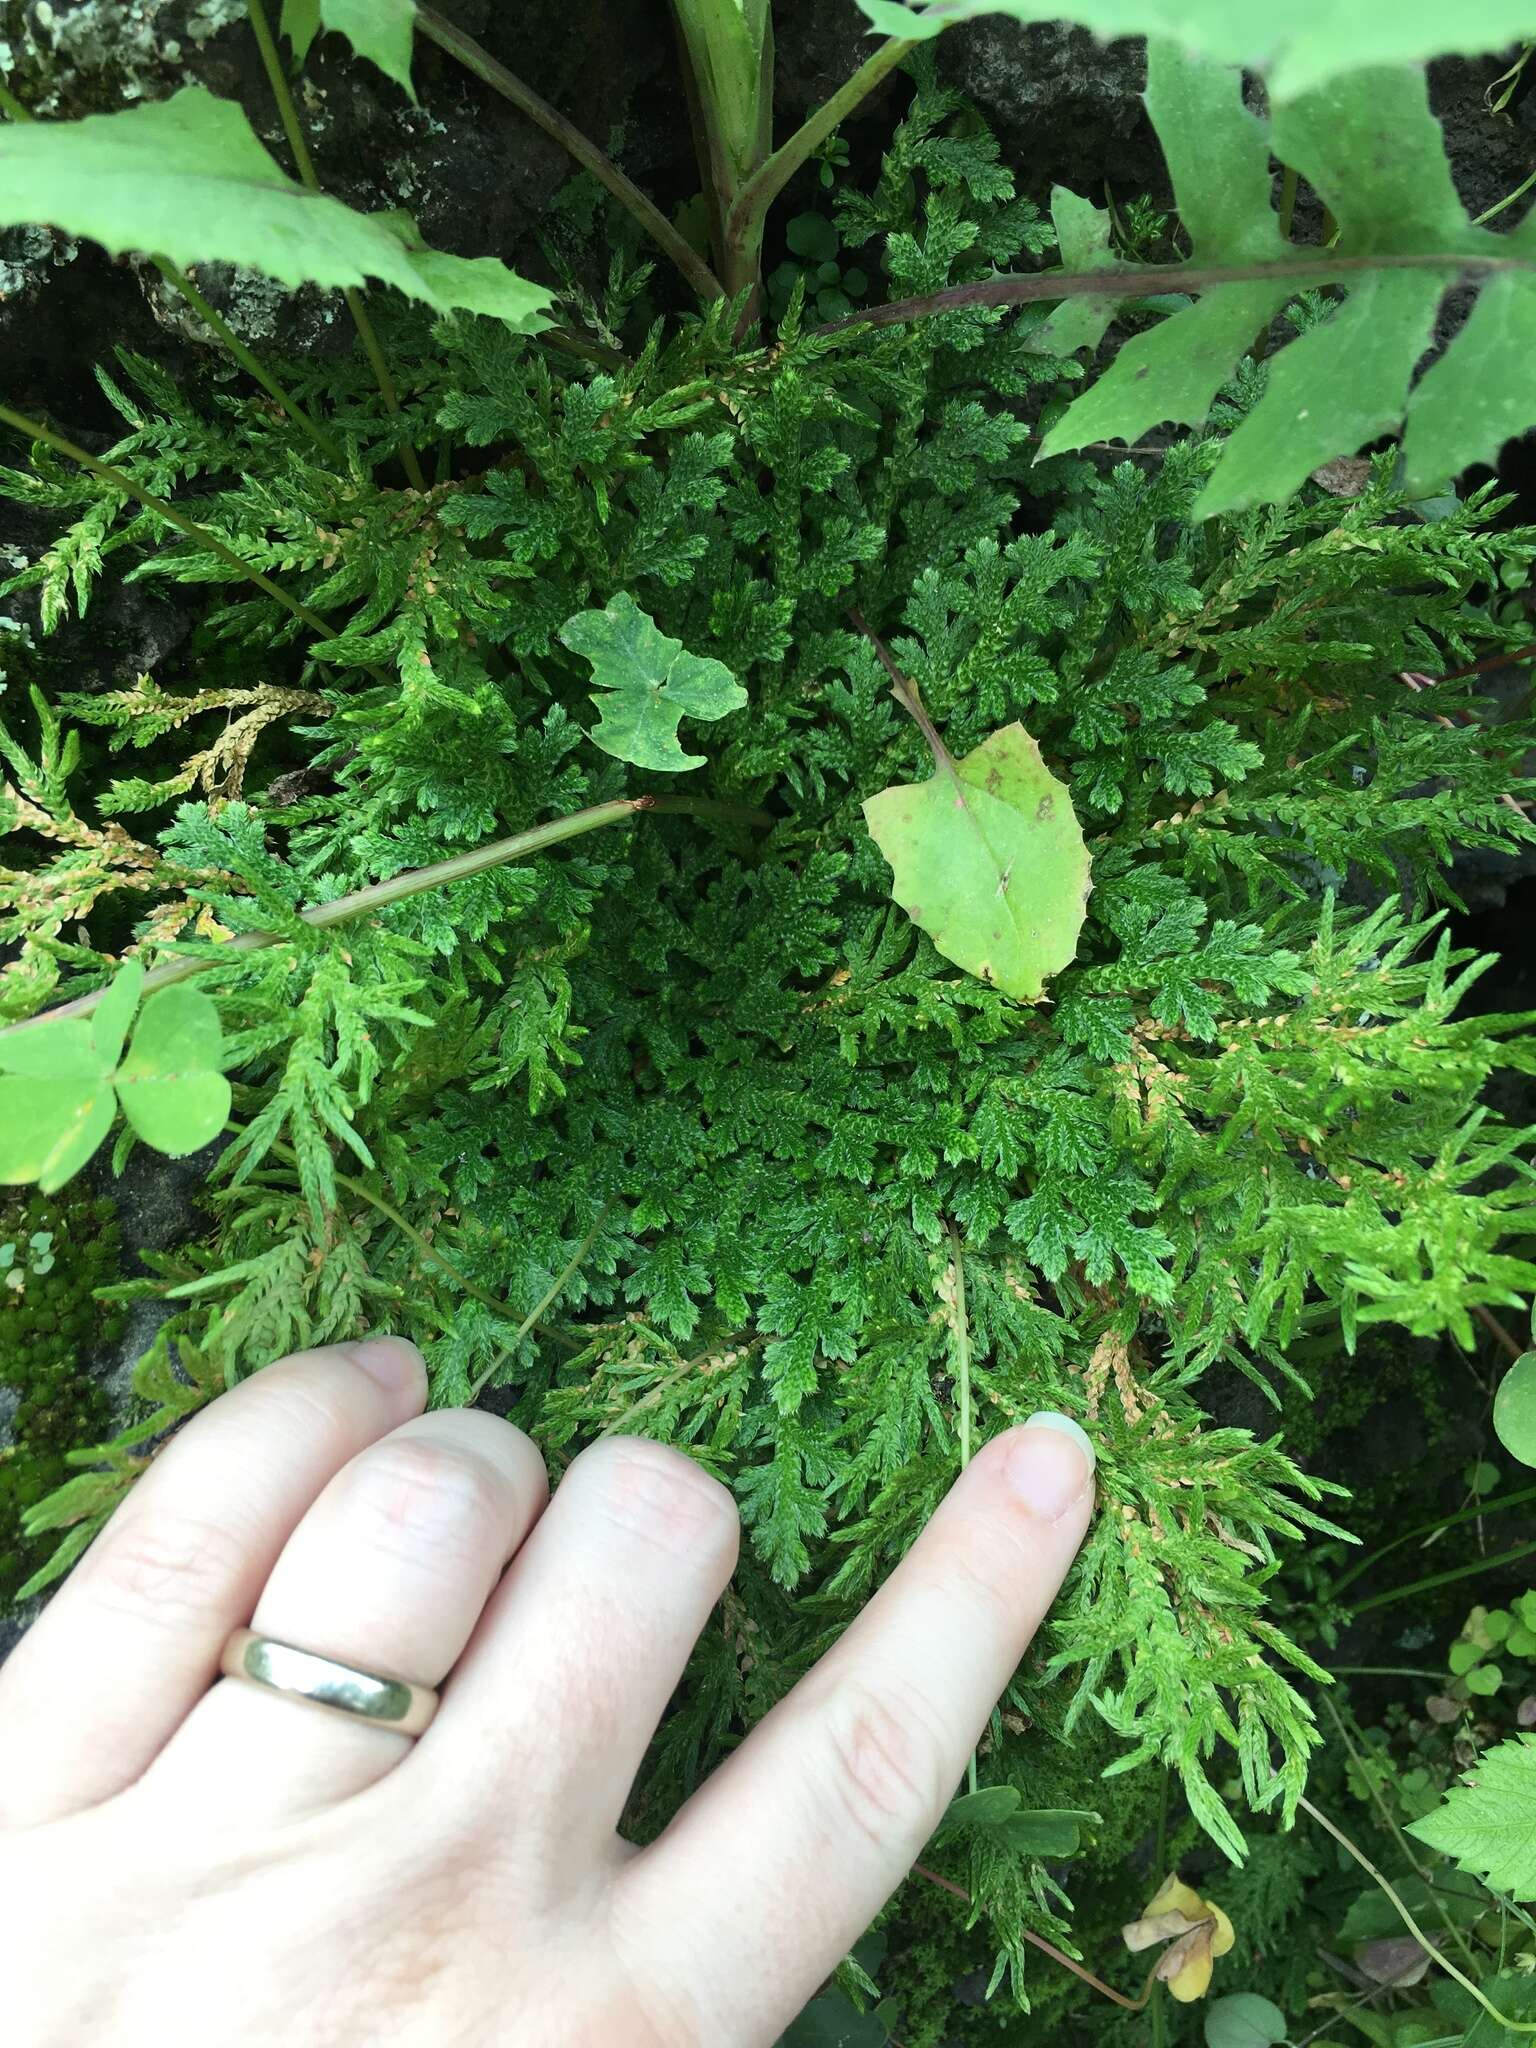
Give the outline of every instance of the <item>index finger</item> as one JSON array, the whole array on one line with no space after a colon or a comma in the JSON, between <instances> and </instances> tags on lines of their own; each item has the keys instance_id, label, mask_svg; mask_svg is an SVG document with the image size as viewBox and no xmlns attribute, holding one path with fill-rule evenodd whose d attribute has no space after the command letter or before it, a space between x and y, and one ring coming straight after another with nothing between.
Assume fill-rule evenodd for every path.
<instances>
[{"instance_id":1,"label":"index finger","mask_svg":"<svg viewBox=\"0 0 1536 2048\"><path fill-rule=\"evenodd\" d=\"M770 1714L621 1879L619 1926L644 1942L636 1966L683 2009L702 2004L703 2038L770 2042L848 1951L910 1868L955 1790L971 1751L1057 1592L1086 1532L1093 1505L1093 1455L1085 1434L1064 1416L1038 1416L988 1443L963 1474L887 1583L817 1666Z\"/></svg>"}]
</instances>

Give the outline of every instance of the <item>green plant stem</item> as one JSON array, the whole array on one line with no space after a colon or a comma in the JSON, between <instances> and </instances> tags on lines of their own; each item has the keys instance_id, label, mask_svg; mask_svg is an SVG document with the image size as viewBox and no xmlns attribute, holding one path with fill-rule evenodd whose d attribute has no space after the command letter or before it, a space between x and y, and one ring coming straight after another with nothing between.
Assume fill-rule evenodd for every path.
<instances>
[{"instance_id":1,"label":"green plant stem","mask_svg":"<svg viewBox=\"0 0 1536 2048\"><path fill-rule=\"evenodd\" d=\"M164 277L187 302L240 365L276 400L285 413L334 461L342 460L338 448L239 338L179 268L167 258L155 254L151 259ZM36 118L4 85L0 83L0 110L16 123L29 124Z\"/></svg>"},{"instance_id":2,"label":"green plant stem","mask_svg":"<svg viewBox=\"0 0 1536 2048\"><path fill-rule=\"evenodd\" d=\"M1458 1580L1470 1575L1487 1573L1536 1552L1536 1541L1530 1541L1517 1546L1495 1557L1474 1559L1464 1565L1433 1576L1424 1578L1353 1604L1352 1611L1356 1616L1370 1610Z\"/></svg>"},{"instance_id":3,"label":"green plant stem","mask_svg":"<svg viewBox=\"0 0 1536 2048\"><path fill-rule=\"evenodd\" d=\"M1536 2033L1536 2021L1522 2022L1510 2019L1497 2008L1478 1987L1427 1938L1392 1885L1351 1839L1327 1816L1303 1795L1298 1800L1299 1807L1332 1837L1375 1882L1395 1909L1410 1934L1428 1958L1461 1985L1496 2023L1512 2032Z\"/></svg>"},{"instance_id":4,"label":"green plant stem","mask_svg":"<svg viewBox=\"0 0 1536 2048\"><path fill-rule=\"evenodd\" d=\"M1138 2012L1145 2008L1155 1981L1155 1963L1140 1997L1132 2000L1110 1986L1046 1939L1026 1927L1017 1930L1023 1940L1043 1952L1102 1995L1124 2010ZM968 1904L972 1903L972 1895L962 1886L920 1863L913 1863L912 1874L950 1893Z\"/></svg>"},{"instance_id":5,"label":"green plant stem","mask_svg":"<svg viewBox=\"0 0 1536 2048\"><path fill-rule=\"evenodd\" d=\"M1424 1885L1439 1911L1446 1932L1461 1953L1466 1965L1474 1971L1479 1968L1478 1960L1435 1890L1429 1870L1420 1862L1387 1805L1373 1774L1359 1753L1340 1712L1324 1689L1319 1696L1345 1748L1404 1860Z\"/></svg>"},{"instance_id":6,"label":"green plant stem","mask_svg":"<svg viewBox=\"0 0 1536 2048\"><path fill-rule=\"evenodd\" d=\"M287 416L308 435L333 462L340 464L344 459L338 446L243 342L204 297L188 276L166 258L156 255L153 260L161 273L247 373L269 393Z\"/></svg>"},{"instance_id":7,"label":"green plant stem","mask_svg":"<svg viewBox=\"0 0 1536 2048\"><path fill-rule=\"evenodd\" d=\"M1496 199L1490 207L1485 207L1473 221L1473 227L1481 227L1485 221L1490 221L1496 213L1503 213L1504 207L1513 207L1513 203L1524 198L1536 180L1536 170L1532 170L1532 174L1514 189L1512 193L1505 193L1502 199Z\"/></svg>"},{"instance_id":8,"label":"green plant stem","mask_svg":"<svg viewBox=\"0 0 1536 2048\"><path fill-rule=\"evenodd\" d=\"M507 1315L508 1305L474 1284L391 1204L354 1177L335 1172L336 1182L387 1219L413 1244L419 1256L438 1266L467 1294L503 1317ZM519 1339L533 1327L554 1297L550 1295L541 1300L519 1333ZM583 1348L576 1341L555 1330L545 1330L544 1334L575 1352ZM296 1166L297 1157L288 1146L276 1145L272 1152Z\"/></svg>"},{"instance_id":9,"label":"green plant stem","mask_svg":"<svg viewBox=\"0 0 1536 2048\"><path fill-rule=\"evenodd\" d=\"M1447 1673L1411 1667L1349 1666L1331 1665L1327 1667L1331 1677L1378 1676L1405 1678L1440 1683L1446 1679Z\"/></svg>"},{"instance_id":10,"label":"green plant stem","mask_svg":"<svg viewBox=\"0 0 1536 2048\"><path fill-rule=\"evenodd\" d=\"M754 223L759 227L770 205L794 174L858 104L869 95L918 44L916 39L893 38L882 45L778 148L758 168L737 192L727 219L727 235L734 239L740 230Z\"/></svg>"},{"instance_id":11,"label":"green plant stem","mask_svg":"<svg viewBox=\"0 0 1536 2048\"><path fill-rule=\"evenodd\" d=\"M432 888L441 887L639 813L653 812L714 818L765 827L775 822L768 814L730 803L688 797L643 795L592 806L427 867L411 870L338 899L308 907L296 913L301 921L318 930L371 913ZM228 955L263 949L283 942L284 934L257 931L241 933L221 943L213 954L178 957L151 970L144 978L143 995L222 964ZM6 1028L8 1032L24 1031L46 1021L88 1014L98 1006L106 991L102 988Z\"/></svg>"},{"instance_id":12,"label":"green plant stem","mask_svg":"<svg viewBox=\"0 0 1536 2048\"><path fill-rule=\"evenodd\" d=\"M969 307L1001 307L1044 300L1094 296L1143 297L1150 292L1203 290L1223 284L1293 278L1317 286L1363 272L1385 269L1441 269L1458 276L1488 276L1508 271L1536 271L1536 256L1470 255L1460 252L1388 253L1360 255L1320 252L1268 263L1209 265L1189 263L1144 266L1129 277L1125 271L1063 274L1057 270L998 276L856 312L812 330L819 337L860 327L899 324Z\"/></svg>"},{"instance_id":13,"label":"green plant stem","mask_svg":"<svg viewBox=\"0 0 1536 2048\"><path fill-rule=\"evenodd\" d=\"M538 1326L543 1315L557 1299L584 1259L608 1214L612 1204L605 1203L573 1254L552 1284L520 1324L512 1339L497 1355L471 1388L466 1405L473 1405L495 1374L533 1328ZM574 1350L582 1348L569 1338L560 1338Z\"/></svg>"},{"instance_id":14,"label":"green plant stem","mask_svg":"<svg viewBox=\"0 0 1536 2048\"><path fill-rule=\"evenodd\" d=\"M418 31L507 99L579 162L634 218L704 300L723 298L723 287L706 264L647 196L588 138L551 105L497 61L470 36L427 6L418 5L415 18Z\"/></svg>"},{"instance_id":15,"label":"green plant stem","mask_svg":"<svg viewBox=\"0 0 1536 2048\"><path fill-rule=\"evenodd\" d=\"M1468 1508L1424 1522L1356 1561L1335 1581L1333 1589L1335 1597L1347 1586L1396 1549L1415 1540L1507 1508L1524 1505L1536 1500L1536 1485L1505 1495L1484 1499Z\"/></svg>"},{"instance_id":16,"label":"green plant stem","mask_svg":"<svg viewBox=\"0 0 1536 2048\"><path fill-rule=\"evenodd\" d=\"M145 490L123 471L101 460L39 422L0 403L0 419L31 440L39 442L74 461L105 482L144 505L188 538L203 546L256 585L317 634L326 639L338 637L335 628L244 559L210 531L187 518L165 500Z\"/></svg>"},{"instance_id":17,"label":"green plant stem","mask_svg":"<svg viewBox=\"0 0 1536 2048\"><path fill-rule=\"evenodd\" d=\"M313 193L322 189L299 120L262 0L247 0L248 14L281 121L302 183ZM343 295L388 411L398 417L402 411L395 383L359 291L347 286ZM408 440L401 450L402 462L411 486L423 494L429 489L415 448Z\"/></svg>"}]
</instances>

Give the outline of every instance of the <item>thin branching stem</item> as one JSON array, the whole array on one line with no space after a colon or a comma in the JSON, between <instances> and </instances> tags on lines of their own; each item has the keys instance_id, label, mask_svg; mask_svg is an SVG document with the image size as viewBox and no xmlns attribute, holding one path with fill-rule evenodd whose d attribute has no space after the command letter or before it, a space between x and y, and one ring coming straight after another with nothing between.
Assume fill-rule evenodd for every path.
<instances>
[{"instance_id":1,"label":"thin branching stem","mask_svg":"<svg viewBox=\"0 0 1536 2048\"><path fill-rule=\"evenodd\" d=\"M583 133L472 38L429 6L417 5L415 19L420 32L520 110L582 165L631 215L705 301L724 298L724 288L709 267L646 195Z\"/></svg>"},{"instance_id":2,"label":"thin branching stem","mask_svg":"<svg viewBox=\"0 0 1536 2048\"><path fill-rule=\"evenodd\" d=\"M185 536L205 548L255 584L323 639L337 638L336 628L244 559L215 534L185 516L165 500L143 488L124 471L99 459L51 428L1 403L0 419L31 440L39 442L81 465L102 481L144 505Z\"/></svg>"},{"instance_id":3,"label":"thin branching stem","mask_svg":"<svg viewBox=\"0 0 1536 2048\"><path fill-rule=\"evenodd\" d=\"M766 828L774 822L767 813L725 802L687 797L642 795L592 806L427 867L410 870L343 897L302 909L296 914L304 924L320 929L374 913L411 896L461 880L596 829L647 812L700 816ZM284 942L285 934L250 930L222 942L210 953L179 956L149 971L143 982L144 995L225 963L229 955L263 949ZM59 1018L90 1014L106 994L104 987L6 1028L8 1032L22 1031Z\"/></svg>"},{"instance_id":4,"label":"thin branching stem","mask_svg":"<svg viewBox=\"0 0 1536 2048\"><path fill-rule=\"evenodd\" d=\"M735 195L728 218L727 233L731 235L760 220L792 176L846 117L917 47L916 39L893 38L882 45L776 150L756 170Z\"/></svg>"},{"instance_id":5,"label":"thin branching stem","mask_svg":"<svg viewBox=\"0 0 1536 2048\"><path fill-rule=\"evenodd\" d=\"M1524 2022L1511 2019L1489 2000L1482 1990L1439 1950L1426 1936L1393 1886L1350 1837L1304 1795L1298 1799L1298 1806L1341 1846L1379 1887L1397 1912L1411 1936L1428 1958L1461 1985L1496 2024L1512 2032L1536 2034L1536 2021Z\"/></svg>"},{"instance_id":6,"label":"thin branching stem","mask_svg":"<svg viewBox=\"0 0 1536 2048\"><path fill-rule=\"evenodd\" d=\"M1461 252L1386 253L1352 256L1326 249L1272 262L1224 265L1185 263L1144 266L1133 271L1066 273L1056 270L997 276L859 311L811 331L820 337L868 326L902 324L960 309L1003 307L1039 301L1098 296L1137 298L1161 291L1199 291L1230 283L1295 279L1300 290L1383 269L1440 269L1453 278L1486 277L1501 273L1536 271L1536 255L1471 255Z\"/></svg>"},{"instance_id":7,"label":"thin branching stem","mask_svg":"<svg viewBox=\"0 0 1536 2048\"><path fill-rule=\"evenodd\" d=\"M485 1369L471 1388L465 1406L475 1402L504 1363L515 1354L517 1348L533 1328L541 1327L541 1318L558 1299L568 1282L579 1268L612 1207L611 1202L604 1205L562 1270L520 1324L513 1337ZM572 1340L552 1331L545 1331L574 1350L582 1348Z\"/></svg>"},{"instance_id":8,"label":"thin branching stem","mask_svg":"<svg viewBox=\"0 0 1536 2048\"><path fill-rule=\"evenodd\" d=\"M162 255L154 257L155 266L247 373L266 390L289 418L307 434L331 461L339 465L344 461L341 449L277 378L239 338L184 271Z\"/></svg>"},{"instance_id":9,"label":"thin branching stem","mask_svg":"<svg viewBox=\"0 0 1536 2048\"><path fill-rule=\"evenodd\" d=\"M1124 2010L1138 2013L1146 2007L1156 1980L1155 1963L1139 1998L1132 1999L1110 1986L1059 1948L1030 1929L1020 1927L1018 1932L1023 1940L1043 1952L1102 1995ZM912 1865L912 1873L968 1903L972 1903L972 1894L962 1886L919 1863Z\"/></svg>"},{"instance_id":10,"label":"thin branching stem","mask_svg":"<svg viewBox=\"0 0 1536 2048\"><path fill-rule=\"evenodd\" d=\"M159 271L236 360L276 401L286 414L334 461L342 460L339 449L269 370L239 338L178 266L160 254L151 258ZM0 111L19 124L32 123L36 118L4 85L0 83Z\"/></svg>"},{"instance_id":11,"label":"thin branching stem","mask_svg":"<svg viewBox=\"0 0 1536 2048\"><path fill-rule=\"evenodd\" d=\"M321 187L303 132L262 0L247 0L248 14L285 133L302 183L311 191L319 194ZM348 286L343 295L388 411L397 417L403 412L394 380L360 292ZM408 440L401 450L402 462L411 486L424 494L429 489L415 448Z\"/></svg>"}]
</instances>

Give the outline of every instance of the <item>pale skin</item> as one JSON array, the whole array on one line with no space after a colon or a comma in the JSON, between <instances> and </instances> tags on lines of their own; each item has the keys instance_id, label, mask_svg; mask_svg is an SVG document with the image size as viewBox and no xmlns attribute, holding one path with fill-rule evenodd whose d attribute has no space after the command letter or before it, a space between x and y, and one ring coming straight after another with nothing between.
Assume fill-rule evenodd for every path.
<instances>
[{"instance_id":1,"label":"pale skin","mask_svg":"<svg viewBox=\"0 0 1536 2048\"><path fill-rule=\"evenodd\" d=\"M426 1374L409 1343L380 1338L287 1358L226 1394L169 1443L0 1674L0 1973L16 2048L114 2044L430 2048L769 2048L901 1883L963 1775L967 1757L1061 1583L1093 1511L1092 1467L1069 1433L1046 1424L1010 1429L980 1450L902 1563L837 1644L645 1849L621 1839L619 1817L650 1738L735 1565L739 1530L731 1495L683 1454L637 1439L607 1439L580 1454L549 1499L543 1460L526 1436L484 1411L424 1411ZM419 1741L216 1674L225 1637L242 1624L323 1654L442 1687L442 1708Z\"/></svg>"}]
</instances>

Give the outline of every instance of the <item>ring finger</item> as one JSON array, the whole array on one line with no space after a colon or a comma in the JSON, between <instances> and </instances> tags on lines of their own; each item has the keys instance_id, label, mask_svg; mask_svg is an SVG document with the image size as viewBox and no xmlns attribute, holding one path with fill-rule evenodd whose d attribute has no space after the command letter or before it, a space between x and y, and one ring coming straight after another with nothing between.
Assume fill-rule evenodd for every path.
<instances>
[{"instance_id":1,"label":"ring finger","mask_svg":"<svg viewBox=\"0 0 1536 2048\"><path fill-rule=\"evenodd\" d=\"M289 1539L262 1593L251 1624L256 1633L362 1669L436 1687L454 1666L499 1576L544 1507L548 1486L541 1457L527 1437L497 1417L480 1411L436 1411L416 1418L362 1452L332 1480ZM225 1678L195 1709L147 1779L207 1814L211 1801L223 1817L246 1816L281 1822L362 1790L393 1767L410 1747L410 1738L341 1712L320 1710L244 1680Z\"/></svg>"}]
</instances>

